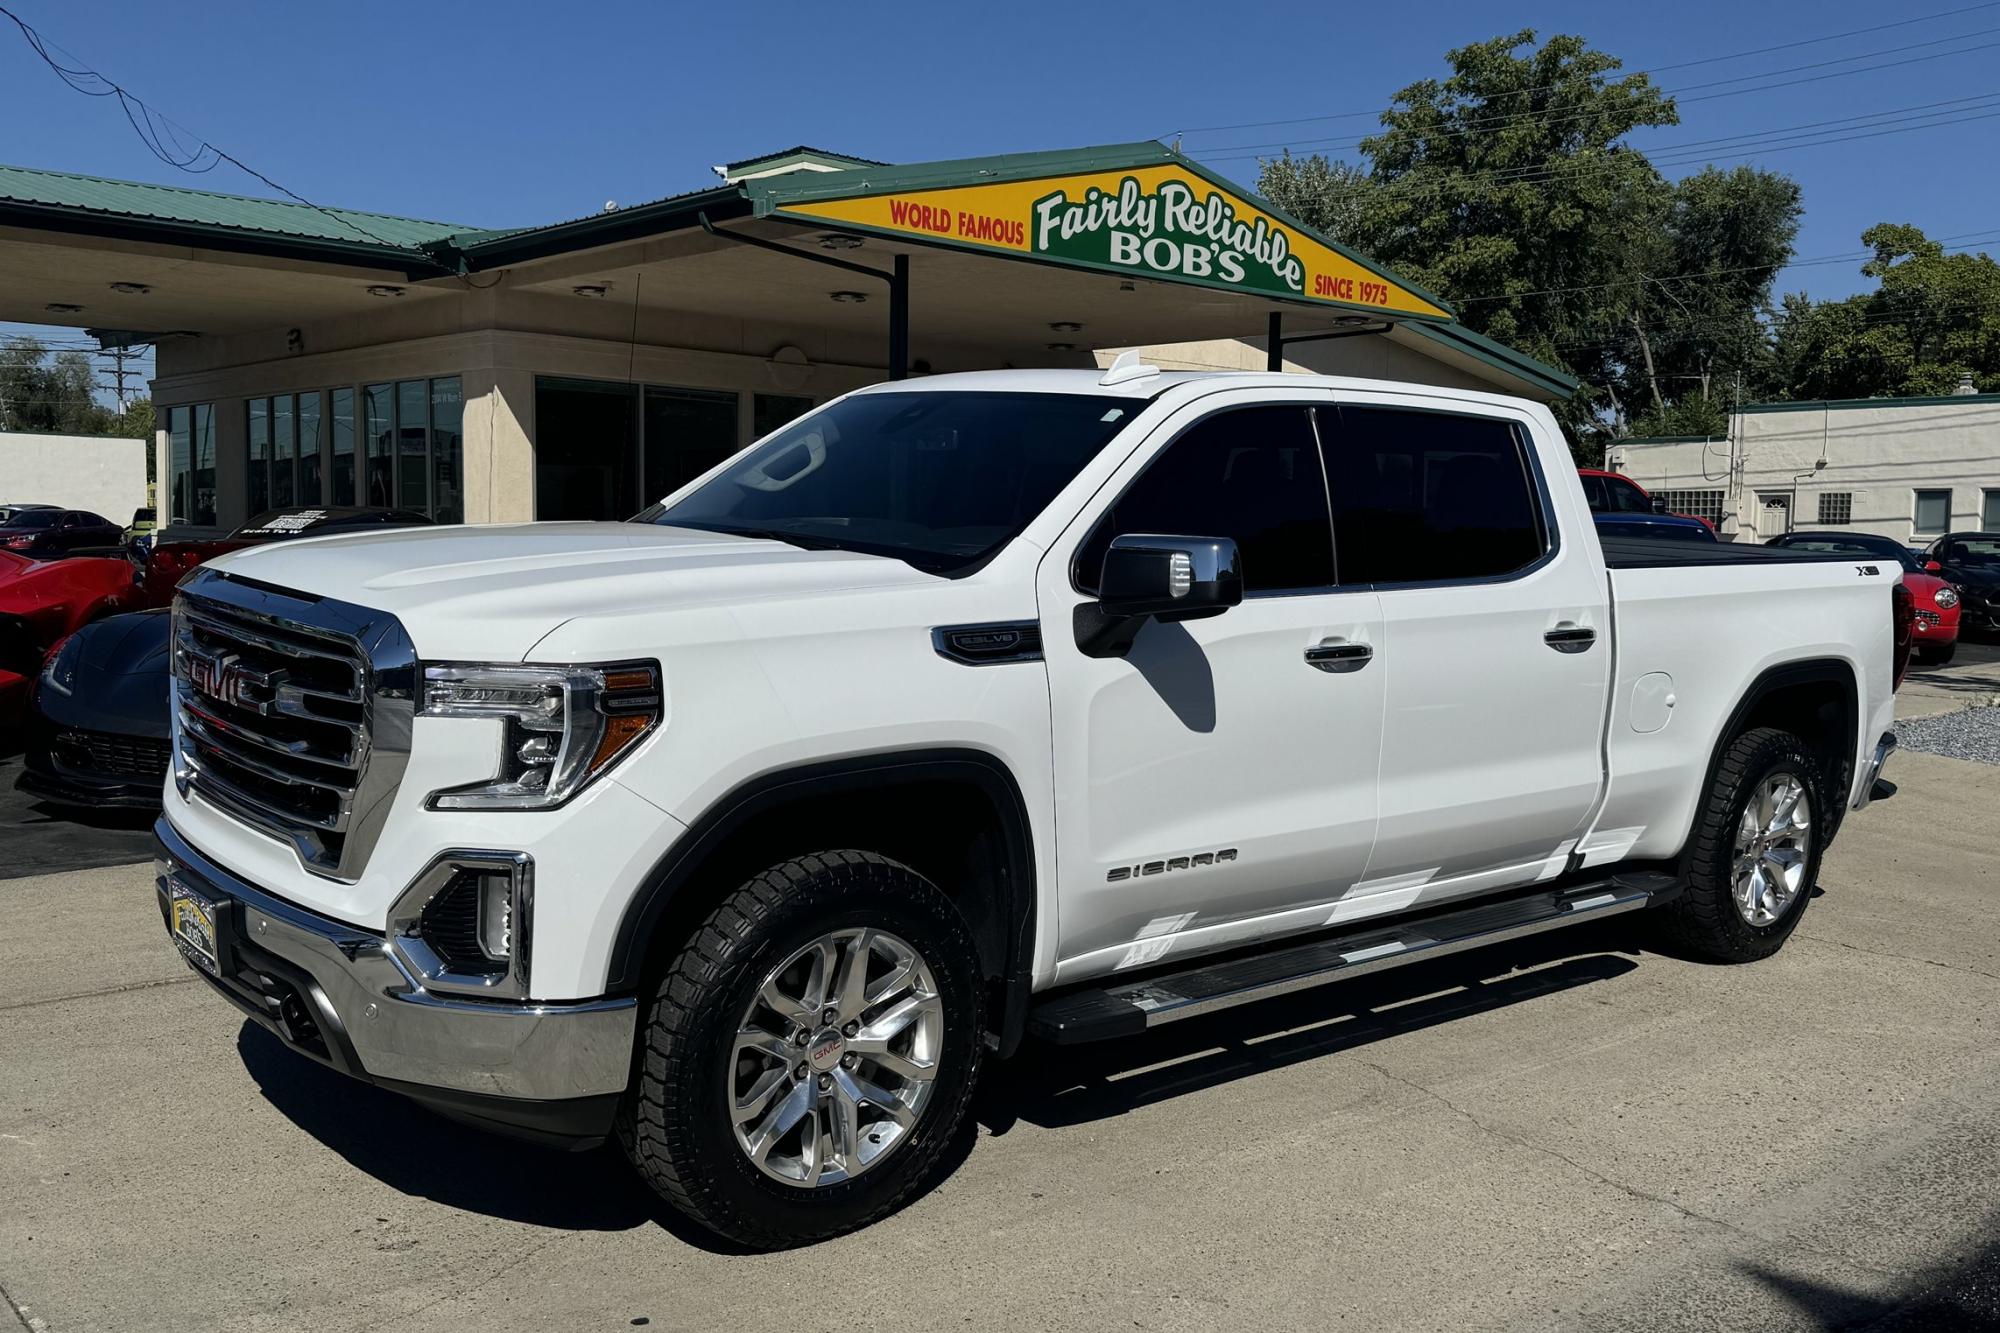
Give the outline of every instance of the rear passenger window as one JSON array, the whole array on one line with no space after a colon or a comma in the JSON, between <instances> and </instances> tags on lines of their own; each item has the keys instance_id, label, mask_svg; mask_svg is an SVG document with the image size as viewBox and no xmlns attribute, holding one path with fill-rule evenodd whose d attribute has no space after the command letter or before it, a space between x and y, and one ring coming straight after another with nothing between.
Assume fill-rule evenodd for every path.
<instances>
[{"instance_id":1,"label":"rear passenger window","mask_svg":"<svg viewBox=\"0 0 2000 1333\"><path fill-rule=\"evenodd\" d=\"M1333 583L1333 550L1324 480L1309 409L1298 405L1231 409L1198 422L1170 443L1116 501L1079 550L1073 574L1078 587L1095 592L1110 541L1117 535L1148 534L1231 538L1237 543L1246 592L1325 588Z\"/></svg>"},{"instance_id":2,"label":"rear passenger window","mask_svg":"<svg viewBox=\"0 0 2000 1333\"><path fill-rule=\"evenodd\" d=\"M1343 406L1320 411L1341 583L1390 584L1499 577L1519 570L1539 559L1545 548L1545 530L1520 430L1499 419L1390 408Z\"/></svg>"}]
</instances>

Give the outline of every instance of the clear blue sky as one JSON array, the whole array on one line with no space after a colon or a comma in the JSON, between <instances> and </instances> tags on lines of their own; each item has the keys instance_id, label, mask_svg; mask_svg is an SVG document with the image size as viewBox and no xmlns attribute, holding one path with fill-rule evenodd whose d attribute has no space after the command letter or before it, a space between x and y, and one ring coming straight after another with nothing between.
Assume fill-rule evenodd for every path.
<instances>
[{"instance_id":1,"label":"clear blue sky","mask_svg":"<svg viewBox=\"0 0 2000 1333\"><path fill-rule=\"evenodd\" d=\"M188 128L313 201L491 227L552 221L711 184L710 165L800 143L903 162L1186 134L1184 150L1253 185L1257 153L1283 141L1351 141L1373 126L1369 115L1235 130L1200 128L1370 110L1411 80L1442 73L1445 49L1519 27L1580 33L1636 70L1671 65L1959 9L1969 0L1683 3L1483 3L1461 0L1399 5L1196 3L933 6L615 3L346 4L5 0L48 38ZM1859 231L1877 220L1913 221L1935 236L2000 237L2000 179L1992 146L2000 137L2000 3L1928 22L1657 74L1667 90L1752 75L1749 80L1687 91L1681 126L1646 133L1638 143L1657 159L1747 161L1791 174L1803 185L1806 212L1797 250L1803 260L1857 251ZM227 165L192 178L152 158L111 99L88 99L63 86L7 24L0 26L0 162L246 193L265 188ZM1699 142L1772 131L1986 95L1929 114L1995 117L1793 150ZM1846 261L1802 266L1782 275L1779 288L1835 297L1870 285ZM1820 76L1888 60L1913 62L1839 78Z\"/></svg>"}]
</instances>

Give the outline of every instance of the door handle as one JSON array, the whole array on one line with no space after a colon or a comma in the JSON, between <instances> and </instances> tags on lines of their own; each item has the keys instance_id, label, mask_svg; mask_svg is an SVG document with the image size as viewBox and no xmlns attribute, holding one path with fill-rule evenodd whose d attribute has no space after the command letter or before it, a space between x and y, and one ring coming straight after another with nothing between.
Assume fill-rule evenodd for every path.
<instances>
[{"instance_id":1,"label":"door handle","mask_svg":"<svg viewBox=\"0 0 2000 1333\"><path fill-rule=\"evenodd\" d=\"M1331 673L1350 672L1362 668L1372 660L1373 650L1369 644L1350 642L1336 638L1330 638L1304 650L1304 659L1308 664L1321 671Z\"/></svg>"},{"instance_id":2,"label":"door handle","mask_svg":"<svg viewBox=\"0 0 2000 1333\"><path fill-rule=\"evenodd\" d=\"M1593 629L1570 622L1562 622L1545 633L1544 641L1558 652L1574 654L1589 650L1597 635Z\"/></svg>"}]
</instances>

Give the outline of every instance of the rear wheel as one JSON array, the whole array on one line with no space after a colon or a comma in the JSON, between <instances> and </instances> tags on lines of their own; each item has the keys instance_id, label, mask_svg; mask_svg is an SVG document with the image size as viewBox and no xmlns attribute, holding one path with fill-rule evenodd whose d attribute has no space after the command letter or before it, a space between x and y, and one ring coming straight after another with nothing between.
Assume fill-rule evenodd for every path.
<instances>
[{"instance_id":1,"label":"rear wheel","mask_svg":"<svg viewBox=\"0 0 2000 1333\"><path fill-rule=\"evenodd\" d=\"M653 999L637 1085L621 1122L621 1138L636 1168L661 1195L696 1222L733 1240L765 1250L807 1243L859 1228L895 1209L931 1178L963 1124L983 1048L977 956L963 917L941 890L905 866L867 852L831 851L787 861L747 881L715 909L669 968Z\"/></svg>"},{"instance_id":2,"label":"rear wheel","mask_svg":"<svg viewBox=\"0 0 2000 1333\"><path fill-rule=\"evenodd\" d=\"M1805 911L1815 884L1823 842L1824 781L1818 759L1799 737L1777 729L1759 727L1735 739L1726 750L1695 826L1687 890L1664 909L1661 924L1670 938L1688 950L1719 961L1740 962L1768 957L1782 947Z\"/></svg>"}]
</instances>

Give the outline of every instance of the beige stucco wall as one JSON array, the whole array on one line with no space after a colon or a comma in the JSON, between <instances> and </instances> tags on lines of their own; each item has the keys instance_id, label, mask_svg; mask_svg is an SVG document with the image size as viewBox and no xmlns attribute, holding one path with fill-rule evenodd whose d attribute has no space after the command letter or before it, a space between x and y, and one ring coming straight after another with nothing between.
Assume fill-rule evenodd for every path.
<instances>
[{"instance_id":1,"label":"beige stucco wall","mask_svg":"<svg viewBox=\"0 0 2000 1333\"><path fill-rule=\"evenodd\" d=\"M0 503L40 503L93 512L123 526L131 521L134 510L146 504L146 443L140 439L0 431Z\"/></svg>"},{"instance_id":2,"label":"beige stucco wall","mask_svg":"<svg viewBox=\"0 0 2000 1333\"><path fill-rule=\"evenodd\" d=\"M1846 494L1852 498L1850 529L1887 535L1920 546L1939 532L1917 530L1913 519L1917 490L1948 489L1952 496L1949 529L1980 528L1985 494L2000 491L2000 396L1984 395L1942 400L1891 401L1853 406L1787 406L1786 410L1748 409L1734 416L1730 436L1707 441L1619 442L1607 451L1607 468L1630 476L1649 490L1723 490L1726 537L1756 541L1765 498L1790 500L1796 485L1795 529L1820 527L1820 494ZM1783 518L1779 510L1766 517L1767 530Z\"/></svg>"},{"instance_id":3,"label":"beige stucco wall","mask_svg":"<svg viewBox=\"0 0 2000 1333\"><path fill-rule=\"evenodd\" d=\"M1421 353L1381 335L1366 335L1295 344L1285 349L1284 371L1362 377L1492 392L1509 391L1493 381L1460 370L1433 355ZM1261 337L1150 345L1142 349L1142 358L1166 369L1195 370L1264 371L1267 367L1266 341ZM1113 348L1097 352L1098 364L1108 366L1121 349Z\"/></svg>"}]
</instances>

